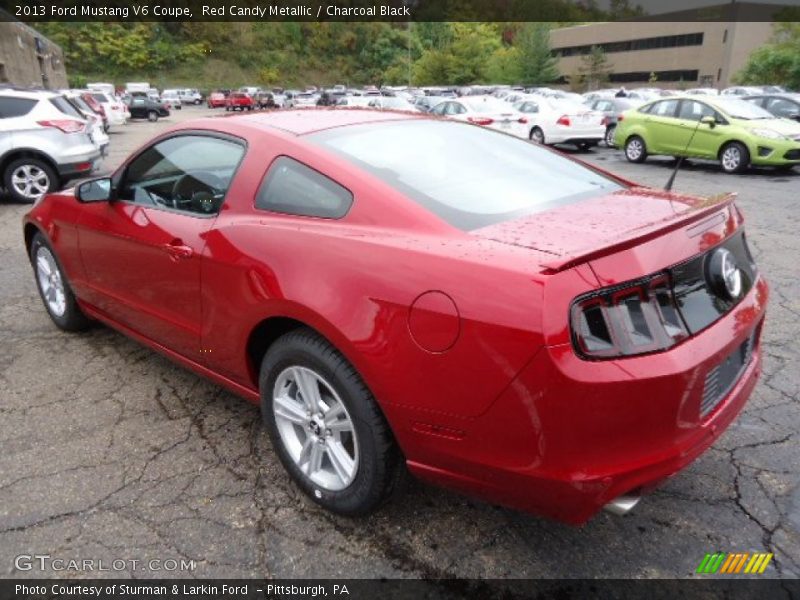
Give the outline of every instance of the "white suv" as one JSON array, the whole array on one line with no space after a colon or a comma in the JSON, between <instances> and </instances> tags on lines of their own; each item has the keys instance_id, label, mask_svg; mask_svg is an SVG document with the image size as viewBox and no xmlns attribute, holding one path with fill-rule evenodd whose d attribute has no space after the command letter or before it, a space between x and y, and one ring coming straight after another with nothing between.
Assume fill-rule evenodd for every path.
<instances>
[{"instance_id":1,"label":"white suv","mask_svg":"<svg viewBox=\"0 0 800 600\"><path fill-rule=\"evenodd\" d=\"M103 106L108 123L111 127L127 124L130 114L125 104L111 94L94 90L88 90L92 97Z\"/></svg>"},{"instance_id":2,"label":"white suv","mask_svg":"<svg viewBox=\"0 0 800 600\"><path fill-rule=\"evenodd\" d=\"M74 106L63 96L52 92L34 91L0 87L0 176L5 189L15 201L33 203L47 193L58 189L71 179L88 176L98 166L101 154L91 137L88 122Z\"/></svg>"},{"instance_id":3,"label":"white suv","mask_svg":"<svg viewBox=\"0 0 800 600\"><path fill-rule=\"evenodd\" d=\"M183 104L189 104L200 105L203 99L201 94L195 89L178 89L178 94Z\"/></svg>"}]
</instances>

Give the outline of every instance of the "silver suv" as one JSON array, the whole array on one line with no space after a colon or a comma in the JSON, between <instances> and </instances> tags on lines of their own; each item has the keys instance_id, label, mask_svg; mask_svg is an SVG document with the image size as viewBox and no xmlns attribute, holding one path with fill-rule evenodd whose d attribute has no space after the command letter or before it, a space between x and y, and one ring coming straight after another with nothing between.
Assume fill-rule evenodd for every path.
<instances>
[{"instance_id":1,"label":"silver suv","mask_svg":"<svg viewBox=\"0 0 800 600\"><path fill-rule=\"evenodd\" d=\"M15 201L33 203L50 191L58 189L72 179L88 176L99 164L101 153L92 140L88 122L70 102L60 94L43 91L34 91L10 88L0 88L0 175L4 187Z\"/></svg>"}]
</instances>

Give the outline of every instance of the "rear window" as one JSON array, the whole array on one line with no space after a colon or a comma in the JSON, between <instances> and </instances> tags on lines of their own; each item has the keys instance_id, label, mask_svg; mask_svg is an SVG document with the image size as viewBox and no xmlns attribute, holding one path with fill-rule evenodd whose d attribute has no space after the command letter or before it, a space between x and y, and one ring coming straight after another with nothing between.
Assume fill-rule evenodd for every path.
<instances>
[{"instance_id":1,"label":"rear window","mask_svg":"<svg viewBox=\"0 0 800 600\"><path fill-rule=\"evenodd\" d=\"M37 100L25 98L7 97L0 96L0 118L11 118L23 116L29 113L36 104Z\"/></svg>"},{"instance_id":2,"label":"rear window","mask_svg":"<svg viewBox=\"0 0 800 600\"><path fill-rule=\"evenodd\" d=\"M91 96L96 100L101 103L105 103L109 102L109 100L104 93L92 93Z\"/></svg>"},{"instance_id":3,"label":"rear window","mask_svg":"<svg viewBox=\"0 0 800 600\"><path fill-rule=\"evenodd\" d=\"M63 96L58 96L50 99L50 101L59 111L66 115L82 119L83 117L79 111L68 99Z\"/></svg>"},{"instance_id":4,"label":"rear window","mask_svg":"<svg viewBox=\"0 0 800 600\"><path fill-rule=\"evenodd\" d=\"M306 137L343 157L387 183L455 227L470 230L532 214L620 189L619 183L585 166L524 140L476 126L449 122L405 120L393 123L381 123L329 129Z\"/></svg>"}]
</instances>

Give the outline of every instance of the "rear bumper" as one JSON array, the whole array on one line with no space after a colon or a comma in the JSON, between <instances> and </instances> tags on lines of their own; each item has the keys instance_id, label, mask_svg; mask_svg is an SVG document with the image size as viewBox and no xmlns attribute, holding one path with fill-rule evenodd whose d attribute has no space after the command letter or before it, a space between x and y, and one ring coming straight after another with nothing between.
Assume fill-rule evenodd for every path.
<instances>
[{"instance_id":1,"label":"rear bumper","mask_svg":"<svg viewBox=\"0 0 800 600\"><path fill-rule=\"evenodd\" d=\"M100 150L93 146L91 151L70 155L67 162L60 163L55 166L59 177L62 183L78 178L90 175L98 166L102 155Z\"/></svg>"},{"instance_id":2,"label":"rear bumper","mask_svg":"<svg viewBox=\"0 0 800 600\"><path fill-rule=\"evenodd\" d=\"M422 478L493 502L580 525L619 496L645 493L682 469L704 452L736 418L753 390L761 371L760 334L769 290L761 277L746 298L732 311L704 331L667 352L615 361L592 362L579 359L569 344L542 348L486 413L469 423L461 423L459 438L417 440L419 451L408 454L410 471ZM700 406L707 374L752 336L755 341L749 362L742 370L737 381L709 414L700 416Z\"/></svg>"}]
</instances>

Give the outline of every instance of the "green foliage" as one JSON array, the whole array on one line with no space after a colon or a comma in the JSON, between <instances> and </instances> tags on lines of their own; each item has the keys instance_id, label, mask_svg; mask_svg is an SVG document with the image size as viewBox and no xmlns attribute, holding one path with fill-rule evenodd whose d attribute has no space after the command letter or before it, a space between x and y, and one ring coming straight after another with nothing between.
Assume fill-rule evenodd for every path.
<instances>
[{"instance_id":1,"label":"green foliage","mask_svg":"<svg viewBox=\"0 0 800 600\"><path fill-rule=\"evenodd\" d=\"M550 43L550 26L546 23L539 22L525 24L519 32L515 39L515 46L519 52L521 82L530 85L547 84L557 79L559 75L556 65L556 59L552 54Z\"/></svg>"},{"instance_id":2,"label":"green foliage","mask_svg":"<svg viewBox=\"0 0 800 600\"><path fill-rule=\"evenodd\" d=\"M310 84L325 86L340 83L351 85L375 84L456 85L479 83L547 83L559 78L549 46L549 23L426 22L414 23L356 22L197 22L153 23L49 22L38 24L43 33L63 48L69 75L114 82L119 85L131 80L147 80L158 87L182 85L217 87L236 87L246 84L279 84L292 87ZM546 0L541 9L557 15L561 0ZM595 8L586 8L586 14L594 14Z\"/></svg>"},{"instance_id":3,"label":"green foliage","mask_svg":"<svg viewBox=\"0 0 800 600\"><path fill-rule=\"evenodd\" d=\"M800 22L778 22L773 24L773 35L769 43L762 46L751 54L744 68L735 75L734 81L741 84L769 84L782 85L792 89L800 89Z\"/></svg>"},{"instance_id":4,"label":"green foliage","mask_svg":"<svg viewBox=\"0 0 800 600\"><path fill-rule=\"evenodd\" d=\"M607 58L604 50L599 46L592 46L590 53L581 58L581 65L579 69L583 82L589 91L597 89L608 80L611 69L611 65Z\"/></svg>"},{"instance_id":5,"label":"green foliage","mask_svg":"<svg viewBox=\"0 0 800 600\"><path fill-rule=\"evenodd\" d=\"M70 88L77 89L85 88L88 83L88 80L86 76L78 74L68 76L68 84Z\"/></svg>"}]
</instances>

